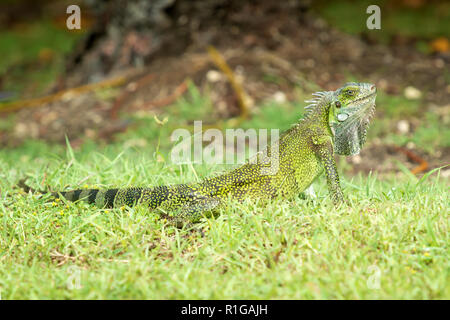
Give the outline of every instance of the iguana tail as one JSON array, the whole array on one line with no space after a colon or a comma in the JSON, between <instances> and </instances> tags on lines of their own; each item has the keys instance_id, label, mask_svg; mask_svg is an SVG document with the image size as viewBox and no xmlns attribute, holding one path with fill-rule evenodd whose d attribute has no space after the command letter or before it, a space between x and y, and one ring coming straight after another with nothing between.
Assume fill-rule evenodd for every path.
<instances>
[{"instance_id":1,"label":"iguana tail","mask_svg":"<svg viewBox=\"0 0 450 320\"><path fill-rule=\"evenodd\" d=\"M22 179L18 184L25 192L29 192L45 194L51 193L52 197L57 198L63 198L71 202L82 200L90 204L94 204L100 208L109 208L125 206L132 206L140 202L144 202L150 206L153 209L157 208L163 201L167 200L171 192L167 186L160 186L152 188L143 188L139 187L103 189L77 189L69 191L57 192L51 192L33 189L26 184Z\"/></svg>"},{"instance_id":2,"label":"iguana tail","mask_svg":"<svg viewBox=\"0 0 450 320\"><path fill-rule=\"evenodd\" d=\"M216 196L206 194L201 191L202 184L193 185L181 184L169 186L159 186L151 188L130 187L126 188L100 189L77 189L69 191L57 192L50 192L35 190L28 186L21 180L18 185L28 192L46 194L50 194L55 198L63 198L69 201L76 201L81 200L95 205L100 208L116 208L124 206L131 207L138 203L144 203L151 209L158 209L160 214L175 221L177 226L184 224L185 221L192 222L198 221L206 211L210 212L219 206L222 201ZM204 214L209 216L209 213Z\"/></svg>"},{"instance_id":3,"label":"iguana tail","mask_svg":"<svg viewBox=\"0 0 450 320\"><path fill-rule=\"evenodd\" d=\"M131 207L138 203L144 202L146 204L152 209L154 209L161 205L161 203L167 200L171 192L167 186L157 186L159 187L149 188L134 187L124 188L100 189L79 189L63 192L55 192L51 194L58 199L61 196L70 201L84 200L90 204L94 204L98 207L103 208L110 208L126 206Z\"/></svg>"},{"instance_id":4,"label":"iguana tail","mask_svg":"<svg viewBox=\"0 0 450 320\"><path fill-rule=\"evenodd\" d=\"M81 200L85 201L90 204L94 204L99 207L112 208L114 207L114 201L119 189L108 189L104 190L98 189L75 189L75 190L60 192L53 192L51 193L54 198L63 198L69 201L75 202L76 201Z\"/></svg>"}]
</instances>

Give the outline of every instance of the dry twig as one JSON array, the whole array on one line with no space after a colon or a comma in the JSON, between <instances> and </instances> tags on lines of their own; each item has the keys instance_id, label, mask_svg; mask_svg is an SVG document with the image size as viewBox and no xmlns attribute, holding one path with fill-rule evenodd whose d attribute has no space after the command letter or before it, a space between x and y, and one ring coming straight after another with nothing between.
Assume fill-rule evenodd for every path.
<instances>
[{"instance_id":1,"label":"dry twig","mask_svg":"<svg viewBox=\"0 0 450 320\"><path fill-rule=\"evenodd\" d=\"M218 68L223 72L230 82L230 83L236 94L241 112L240 117L243 119L247 119L249 115L248 107L247 105L245 92L242 86L236 79L233 72L226 62L222 55L217 51L218 50L211 46L208 48L208 52L211 58Z\"/></svg>"}]
</instances>

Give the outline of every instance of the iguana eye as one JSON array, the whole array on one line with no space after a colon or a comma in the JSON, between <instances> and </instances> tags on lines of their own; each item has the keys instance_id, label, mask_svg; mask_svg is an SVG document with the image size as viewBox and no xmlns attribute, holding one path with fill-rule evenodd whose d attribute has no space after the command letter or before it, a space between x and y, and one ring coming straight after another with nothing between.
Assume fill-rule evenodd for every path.
<instances>
[{"instance_id":1,"label":"iguana eye","mask_svg":"<svg viewBox=\"0 0 450 320\"><path fill-rule=\"evenodd\" d=\"M349 89L347 90L346 91L347 95L351 95L350 96L354 95L354 90Z\"/></svg>"}]
</instances>

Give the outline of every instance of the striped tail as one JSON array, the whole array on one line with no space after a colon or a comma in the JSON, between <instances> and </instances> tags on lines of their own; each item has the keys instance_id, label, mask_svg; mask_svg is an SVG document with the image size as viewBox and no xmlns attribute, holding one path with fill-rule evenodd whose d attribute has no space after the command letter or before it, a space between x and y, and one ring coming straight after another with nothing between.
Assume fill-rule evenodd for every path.
<instances>
[{"instance_id":1,"label":"striped tail","mask_svg":"<svg viewBox=\"0 0 450 320\"><path fill-rule=\"evenodd\" d=\"M112 189L79 189L63 192L53 192L52 195L56 198L60 198L60 196L70 201L75 201L82 200L95 205L100 208L111 208L125 206L133 206L138 203L144 202L150 206L153 209L157 208L163 201L167 200L170 193L169 188L165 186L159 186L152 188L147 188L133 187L120 189L116 188Z\"/></svg>"},{"instance_id":2,"label":"striped tail","mask_svg":"<svg viewBox=\"0 0 450 320\"><path fill-rule=\"evenodd\" d=\"M52 196L56 198L63 198L70 201L74 202L80 200L85 201L90 204L94 204L100 208L104 207L109 208L114 208L114 201L119 190L120 189L109 189L105 190L97 189L77 189L69 191L61 192L53 192Z\"/></svg>"},{"instance_id":3,"label":"striped tail","mask_svg":"<svg viewBox=\"0 0 450 320\"><path fill-rule=\"evenodd\" d=\"M51 192L53 198L63 198L69 201L77 201L81 200L95 205L100 208L115 208L125 206L131 207L138 203L143 203L149 206L150 209L163 208L162 212L168 218L175 219L166 215L166 211L170 212L181 210L178 214L177 224L187 217L190 222L194 222L202 217L202 212L207 211L211 211L221 204L221 200L217 197L210 194L205 194L199 191L203 185L192 185L180 184L169 186L159 186L151 188L142 188L138 187L105 189L77 189L69 191L57 192ZM49 192L36 190L25 184L24 180L20 180L18 185L26 192L49 194Z\"/></svg>"},{"instance_id":4,"label":"striped tail","mask_svg":"<svg viewBox=\"0 0 450 320\"><path fill-rule=\"evenodd\" d=\"M198 189L199 185L195 186L183 184L168 186L158 186L151 188L134 187L124 188L100 189L77 189L69 191L55 192L51 193L52 197L57 198L63 198L69 201L85 201L90 204L94 204L100 208L112 208L126 206L131 207L138 203L144 203L150 207L150 209L155 209L161 206L165 201L167 209L182 208L189 212L193 211L198 212L217 206L218 202L217 198L202 194ZM48 194L49 192L34 189L25 184L24 180L20 180L18 185L26 192Z\"/></svg>"}]
</instances>

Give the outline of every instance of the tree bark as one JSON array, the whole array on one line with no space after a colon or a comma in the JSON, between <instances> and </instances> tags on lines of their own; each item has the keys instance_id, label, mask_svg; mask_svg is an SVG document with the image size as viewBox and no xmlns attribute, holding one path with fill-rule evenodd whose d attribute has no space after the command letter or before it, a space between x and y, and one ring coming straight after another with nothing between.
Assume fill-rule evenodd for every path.
<instances>
[{"instance_id":1,"label":"tree bark","mask_svg":"<svg viewBox=\"0 0 450 320\"><path fill-rule=\"evenodd\" d=\"M216 45L220 40L220 33L229 33L233 26L243 28L258 28L258 16L275 13L282 10L296 10L301 14L309 8L309 0L280 1L276 0L173 0L103 0L99 1L87 0L87 5L96 18L96 24L79 44L67 61L66 74L66 86L78 85L99 80L117 70L145 65L160 55L178 55L192 45ZM205 32L209 30L215 30L220 32Z\"/></svg>"}]
</instances>

